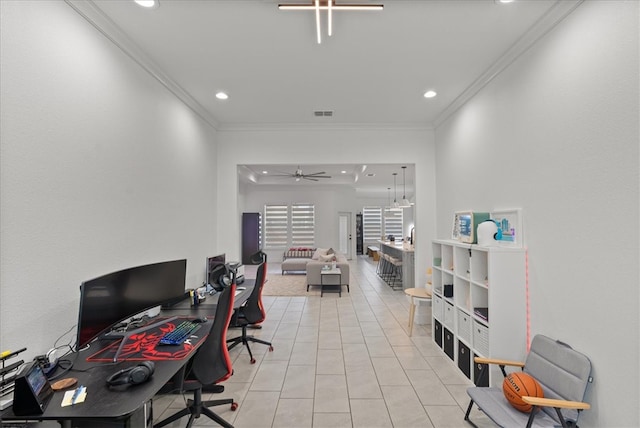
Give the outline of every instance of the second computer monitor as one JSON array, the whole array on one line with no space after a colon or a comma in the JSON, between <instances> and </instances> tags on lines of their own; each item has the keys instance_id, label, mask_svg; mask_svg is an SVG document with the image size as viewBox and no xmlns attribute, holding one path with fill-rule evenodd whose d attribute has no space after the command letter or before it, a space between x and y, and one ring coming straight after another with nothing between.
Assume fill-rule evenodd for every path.
<instances>
[{"instance_id":1,"label":"second computer monitor","mask_svg":"<svg viewBox=\"0 0 640 428\"><path fill-rule=\"evenodd\" d=\"M207 282L213 286L217 284L220 276L225 273L226 256L224 253L218 255L207 258L206 269L206 274Z\"/></svg>"}]
</instances>

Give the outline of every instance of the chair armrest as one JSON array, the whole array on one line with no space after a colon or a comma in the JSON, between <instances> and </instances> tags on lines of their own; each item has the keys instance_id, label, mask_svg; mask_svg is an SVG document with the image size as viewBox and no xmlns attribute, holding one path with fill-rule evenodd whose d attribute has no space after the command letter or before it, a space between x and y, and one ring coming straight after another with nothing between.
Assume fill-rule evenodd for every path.
<instances>
[{"instance_id":1,"label":"chair armrest","mask_svg":"<svg viewBox=\"0 0 640 428\"><path fill-rule=\"evenodd\" d=\"M522 400L527 403L532 405L544 407L565 408L572 409L585 410L590 409L590 404L584 402L570 401L558 399L543 398L539 397L521 396Z\"/></svg>"},{"instance_id":2,"label":"chair armrest","mask_svg":"<svg viewBox=\"0 0 640 428\"><path fill-rule=\"evenodd\" d=\"M504 366L524 367L524 362L506 360L491 358L479 357L475 357L474 360L475 363L488 364L492 364Z\"/></svg>"}]
</instances>

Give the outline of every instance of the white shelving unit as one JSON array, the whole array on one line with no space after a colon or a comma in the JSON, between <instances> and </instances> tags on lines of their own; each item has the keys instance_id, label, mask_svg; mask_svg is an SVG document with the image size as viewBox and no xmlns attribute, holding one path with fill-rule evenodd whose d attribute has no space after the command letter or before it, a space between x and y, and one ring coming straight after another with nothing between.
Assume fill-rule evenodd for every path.
<instances>
[{"instance_id":1,"label":"white shelving unit","mask_svg":"<svg viewBox=\"0 0 640 428\"><path fill-rule=\"evenodd\" d=\"M469 379L476 382L481 367L473 364L474 355L480 356L522 361L526 355L527 335L526 252L523 248L486 247L449 240L437 240L432 242L433 252L433 263L432 274L433 292L432 331L434 340ZM483 385L500 386L503 378L498 367L491 367L488 381ZM476 313L475 308L486 308L488 315L486 319Z\"/></svg>"}]
</instances>

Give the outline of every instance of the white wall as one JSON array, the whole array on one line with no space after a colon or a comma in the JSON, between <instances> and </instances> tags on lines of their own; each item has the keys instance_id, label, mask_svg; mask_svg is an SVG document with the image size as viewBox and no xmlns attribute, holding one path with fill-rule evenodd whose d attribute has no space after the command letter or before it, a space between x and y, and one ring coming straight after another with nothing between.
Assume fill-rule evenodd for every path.
<instances>
[{"instance_id":1,"label":"white wall","mask_svg":"<svg viewBox=\"0 0 640 428\"><path fill-rule=\"evenodd\" d=\"M291 185L270 186L244 185L239 200L243 208L242 212L262 212L266 204L282 203L287 204L306 202L314 204L315 208L315 246L322 248L332 247L337 248L339 240L338 212L350 212L352 216L352 230L351 253L355 258L356 252L356 244L355 217L357 213L361 213L365 205L383 206L388 205L387 199L373 198L366 198L360 195L352 188L345 186L332 186L320 185L311 187ZM403 217L406 232L404 236L408 236L409 225L414 223L412 209L405 209ZM265 250L270 260L281 261L282 250L274 251Z\"/></svg>"},{"instance_id":2,"label":"white wall","mask_svg":"<svg viewBox=\"0 0 640 428\"><path fill-rule=\"evenodd\" d=\"M414 214L418 244L416 250L416 282L423 285L426 281L426 270L431 258L431 240L435 238L435 175L433 134L432 130L366 129L277 129L218 131L218 176L220 200L218 207L218 237L227 254L240 256L240 224L242 211L259 211L257 207L250 208L248 189L239 189L237 177L237 165L248 164L305 164L374 163L415 164L416 204ZM335 211L332 215L336 223L327 233L329 237L335 236L337 241L337 211L350 211L354 214L362 209L364 199L360 198L351 201L334 195Z\"/></svg>"},{"instance_id":3,"label":"white wall","mask_svg":"<svg viewBox=\"0 0 640 428\"><path fill-rule=\"evenodd\" d=\"M453 210L465 209L486 210L519 207L523 208L529 259L530 302L532 334L541 333L568 343L592 358L595 380L589 398L594 408L583 415L580 425L586 427L636 427L640 424L638 380L639 355L638 276L639 245L638 232L639 137L638 1L589 1L582 4L576 11L436 130L437 152L437 228L439 237L449 234Z\"/></svg>"},{"instance_id":4,"label":"white wall","mask_svg":"<svg viewBox=\"0 0 640 428\"><path fill-rule=\"evenodd\" d=\"M263 212L264 204L277 203L284 203L288 204L301 202L315 204L315 246L323 248L336 247L339 241L338 212L351 212L355 227L355 215L357 208L354 203L354 197L355 191L348 192L324 186L316 188L310 192L308 187L287 186L285 189L281 186L264 188L251 185L247 192L245 202L246 212ZM282 250L273 252L267 251L270 260L281 261ZM352 250L355 254L355 239Z\"/></svg>"},{"instance_id":5,"label":"white wall","mask_svg":"<svg viewBox=\"0 0 640 428\"><path fill-rule=\"evenodd\" d=\"M80 282L109 272L141 264L180 258L188 258L187 286L199 285L204 278L205 257L215 252L216 197L215 152L215 132L62 1L1 2L1 194L1 323L0 350L28 347L25 359L49 350L58 336L73 330L61 343L73 342L74 326L77 320Z\"/></svg>"}]
</instances>

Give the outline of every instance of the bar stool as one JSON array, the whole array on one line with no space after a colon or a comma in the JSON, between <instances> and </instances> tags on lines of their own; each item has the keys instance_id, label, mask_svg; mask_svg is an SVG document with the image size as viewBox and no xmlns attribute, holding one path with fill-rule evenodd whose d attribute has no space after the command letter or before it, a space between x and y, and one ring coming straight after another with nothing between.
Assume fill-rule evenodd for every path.
<instances>
[{"instance_id":1,"label":"bar stool","mask_svg":"<svg viewBox=\"0 0 640 428\"><path fill-rule=\"evenodd\" d=\"M402 288L403 279L402 276L402 267L403 263L401 259L393 257L390 257L389 260L390 266L390 270L391 270L388 283L392 288L396 289L399 283L400 288Z\"/></svg>"},{"instance_id":2,"label":"bar stool","mask_svg":"<svg viewBox=\"0 0 640 428\"><path fill-rule=\"evenodd\" d=\"M386 253L381 253L380 256L378 264L378 270L377 272L380 277L386 282L389 272L389 257Z\"/></svg>"},{"instance_id":3,"label":"bar stool","mask_svg":"<svg viewBox=\"0 0 640 428\"><path fill-rule=\"evenodd\" d=\"M414 298L423 301L432 301L432 295L430 291L424 288L409 288L404 290L405 294L410 297L409 317L408 328L408 335L412 337L412 331L414 322L415 312L415 305Z\"/></svg>"},{"instance_id":4,"label":"bar stool","mask_svg":"<svg viewBox=\"0 0 640 428\"><path fill-rule=\"evenodd\" d=\"M384 260L384 253L379 252L378 255L379 255L378 258L377 262L376 273L378 276L382 276L381 273L383 268Z\"/></svg>"}]
</instances>

